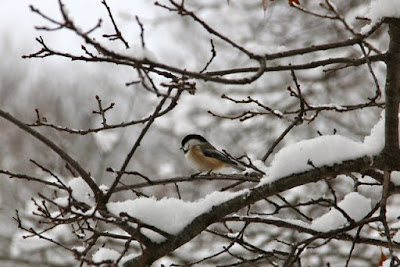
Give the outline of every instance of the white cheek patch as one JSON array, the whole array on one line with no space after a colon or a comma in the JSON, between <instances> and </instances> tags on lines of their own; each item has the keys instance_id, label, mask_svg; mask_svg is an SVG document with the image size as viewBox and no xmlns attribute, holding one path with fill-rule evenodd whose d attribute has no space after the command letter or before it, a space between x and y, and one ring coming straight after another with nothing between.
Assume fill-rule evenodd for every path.
<instances>
[{"instance_id":1,"label":"white cheek patch","mask_svg":"<svg viewBox=\"0 0 400 267\"><path fill-rule=\"evenodd\" d=\"M202 142L196 139L191 139L193 140L189 140L187 143L188 147L190 147L201 144Z\"/></svg>"},{"instance_id":2,"label":"white cheek patch","mask_svg":"<svg viewBox=\"0 0 400 267\"><path fill-rule=\"evenodd\" d=\"M183 148L184 153L186 154L189 150L189 145L186 143Z\"/></svg>"},{"instance_id":3,"label":"white cheek patch","mask_svg":"<svg viewBox=\"0 0 400 267\"><path fill-rule=\"evenodd\" d=\"M196 145L198 145L202 143L198 140L193 139L188 141L184 144L183 149L185 153L189 151L190 148Z\"/></svg>"}]
</instances>

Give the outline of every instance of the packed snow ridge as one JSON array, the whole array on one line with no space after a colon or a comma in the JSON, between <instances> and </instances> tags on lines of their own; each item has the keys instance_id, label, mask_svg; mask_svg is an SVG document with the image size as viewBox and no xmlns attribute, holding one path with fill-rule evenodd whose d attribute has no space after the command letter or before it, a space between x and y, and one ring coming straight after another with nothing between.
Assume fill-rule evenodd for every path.
<instances>
[{"instance_id":1,"label":"packed snow ridge","mask_svg":"<svg viewBox=\"0 0 400 267\"><path fill-rule=\"evenodd\" d=\"M260 185L278 180L280 178L296 173L300 173L324 166L338 164L344 161L359 158L365 156L369 156L373 157L381 152L384 146L384 113L382 113L381 118L377 124L373 128L370 135L364 138L364 142L357 142L343 136L337 135L326 135L317 137L313 139L304 140L281 149L275 156L270 166L267 170L267 175L261 180Z\"/></svg>"}]
</instances>

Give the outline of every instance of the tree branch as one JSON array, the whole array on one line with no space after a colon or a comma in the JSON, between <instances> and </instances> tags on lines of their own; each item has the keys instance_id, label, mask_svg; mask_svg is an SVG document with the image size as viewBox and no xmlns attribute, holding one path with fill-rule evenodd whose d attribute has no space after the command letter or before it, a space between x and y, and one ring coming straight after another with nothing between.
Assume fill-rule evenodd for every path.
<instances>
[{"instance_id":1,"label":"tree branch","mask_svg":"<svg viewBox=\"0 0 400 267\"><path fill-rule=\"evenodd\" d=\"M81 167L79 163L70 156L63 150L53 142L49 139L35 130L25 124L8 113L0 109L0 116L17 126L37 139L48 147L56 153L72 167L77 171L84 181L88 184L95 195L96 199L100 196L101 192L99 188L88 173Z\"/></svg>"},{"instance_id":2,"label":"tree branch","mask_svg":"<svg viewBox=\"0 0 400 267\"><path fill-rule=\"evenodd\" d=\"M334 177L340 174L352 172L358 172L382 166L382 160L380 156L373 159L366 157L348 161L341 164L336 164L332 166L326 166L299 174L294 174L266 184L254 188L232 199L214 207L207 213L202 214L196 218L177 235L160 244L156 244L151 250L125 264L126 267L141 266L146 266L146 264L150 264L161 257L166 255L195 237L210 225L221 220L225 216L233 212L236 212L245 207L258 201L298 186L316 182L329 177Z\"/></svg>"},{"instance_id":3,"label":"tree branch","mask_svg":"<svg viewBox=\"0 0 400 267\"><path fill-rule=\"evenodd\" d=\"M398 130L399 122L399 115L398 115L400 99L400 47L400 19L388 19L390 41L386 59L387 67L387 75L385 89L386 102L385 123L385 146L384 151L387 158L387 164L394 163L400 161L399 138L399 128Z\"/></svg>"}]
</instances>

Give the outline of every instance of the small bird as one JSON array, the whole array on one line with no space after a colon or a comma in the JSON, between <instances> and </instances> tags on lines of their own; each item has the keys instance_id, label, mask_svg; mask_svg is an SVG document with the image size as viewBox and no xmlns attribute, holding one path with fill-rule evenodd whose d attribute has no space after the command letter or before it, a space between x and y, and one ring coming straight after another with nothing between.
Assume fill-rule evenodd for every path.
<instances>
[{"instance_id":1,"label":"small bird","mask_svg":"<svg viewBox=\"0 0 400 267\"><path fill-rule=\"evenodd\" d=\"M239 171L243 171L246 169L241 166L236 162L235 162L219 151L213 146L203 137L200 135L193 134L189 134L183 139L181 143L182 145L181 149L184 151L186 159L190 165L201 173L210 173L227 167L231 167Z\"/></svg>"}]
</instances>

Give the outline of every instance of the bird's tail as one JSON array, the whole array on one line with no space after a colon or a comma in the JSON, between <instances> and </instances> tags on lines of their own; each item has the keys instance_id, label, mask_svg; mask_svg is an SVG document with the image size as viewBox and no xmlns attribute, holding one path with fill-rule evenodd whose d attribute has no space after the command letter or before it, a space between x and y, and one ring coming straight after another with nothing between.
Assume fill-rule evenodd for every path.
<instances>
[{"instance_id":1,"label":"bird's tail","mask_svg":"<svg viewBox=\"0 0 400 267\"><path fill-rule=\"evenodd\" d=\"M242 172L246 170L247 169L243 166L239 165L239 163L232 161L232 163L230 165L231 167L237 170Z\"/></svg>"}]
</instances>

